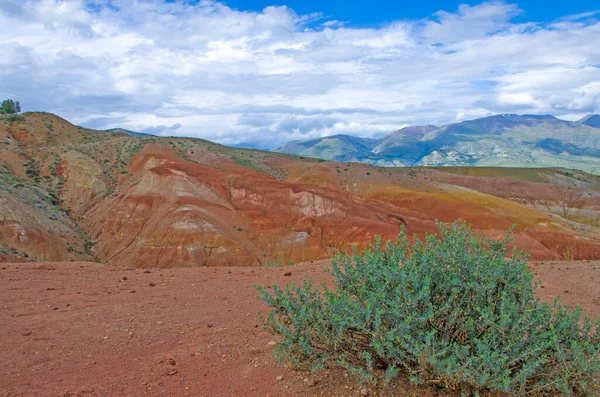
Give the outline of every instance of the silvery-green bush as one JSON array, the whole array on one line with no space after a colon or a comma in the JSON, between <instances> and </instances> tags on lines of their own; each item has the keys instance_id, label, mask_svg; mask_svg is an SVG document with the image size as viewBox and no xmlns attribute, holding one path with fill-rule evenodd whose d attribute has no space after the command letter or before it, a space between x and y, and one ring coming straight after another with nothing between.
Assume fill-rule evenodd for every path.
<instances>
[{"instance_id":1,"label":"silvery-green bush","mask_svg":"<svg viewBox=\"0 0 600 397\"><path fill-rule=\"evenodd\" d=\"M535 297L536 284L527 266L527 257L517 249L509 250L510 233L497 242L471 231L463 222L450 225L438 224L440 235L427 235L423 241L415 237L412 241L403 233L395 241L382 244L379 239L368 249L348 255L339 255L332 260L331 272L336 287L332 290L305 280L300 287L290 283L282 289L274 285L272 294L261 286L259 297L271 309L263 321L268 330L281 336L277 354L282 361L298 368L342 367L369 381L388 381L399 375L406 375L415 383L445 386L476 394L481 391L500 391L518 394L558 394L593 395L600 366L600 335L596 331L600 321L583 318L580 308L571 309L557 303L547 304Z\"/></svg>"}]
</instances>

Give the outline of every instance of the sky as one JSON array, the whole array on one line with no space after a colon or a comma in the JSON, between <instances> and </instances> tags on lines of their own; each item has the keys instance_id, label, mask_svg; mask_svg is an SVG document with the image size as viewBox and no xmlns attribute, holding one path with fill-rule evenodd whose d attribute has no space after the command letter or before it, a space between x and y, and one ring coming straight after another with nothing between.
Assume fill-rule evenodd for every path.
<instances>
[{"instance_id":1,"label":"sky","mask_svg":"<svg viewBox=\"0 0 600 397\"><path fill-rule=\"evenodd\" d=\"M501 113L548 114L574 121L590 113L600 113L600 7L592 1L455 2L422 0L409 7L398 1L369 1L233 0L222 2L203 0L0 0L0 98L20 100L24 111L49 111L85 127L103 129L117 127L166 136L194 136L229 145L273 148L292 140L305 140L339 133L366 137L379 137L406 125L445 124Z\"/></svg>"},{"instance_id":2,"label":"sky","mask_svg":"<svg viewBox=\"0 0 600 397\"><path fill-rule=\"evenodd\" d=\"M244 10L260 11L270 5L284 5L292 9L299 14L321 13L324 18L344 21L346 26L361 27L376 27L399 20L404 20L408 19L417 20L429 17L441 10L448 11L455 11L461 3L471 6L480 5L481 1L471 1L453 2L446 0L395 1L389 0L331 0L327 1L317 0L292 0L277 2L270 0L230 0L223 3L233 8ZM599 9L600 5L597 0L579 0L567 1L545 0L525 0L517 3L522 12L513 19L519 22L547 22L569 15L579 14Z\"/></svg>"}]
</instances>

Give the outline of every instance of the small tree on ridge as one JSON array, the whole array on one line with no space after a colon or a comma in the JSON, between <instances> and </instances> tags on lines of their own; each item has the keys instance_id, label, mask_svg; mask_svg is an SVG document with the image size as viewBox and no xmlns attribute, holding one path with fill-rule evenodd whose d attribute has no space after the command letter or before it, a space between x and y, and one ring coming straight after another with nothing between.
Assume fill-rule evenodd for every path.
<instances>
[{"instance_id":1,"label":"small tree on ridge","mask_svg":"<svg viewBox=\"0 0 600 397\"><path fill-rule=\"evenodd\" d=\"M5 99L0 105L0 113L9 114L16 114L22 111L21 110L21 109L19 101L15 101L11 99Z\"/></svg>"}]
</instances>

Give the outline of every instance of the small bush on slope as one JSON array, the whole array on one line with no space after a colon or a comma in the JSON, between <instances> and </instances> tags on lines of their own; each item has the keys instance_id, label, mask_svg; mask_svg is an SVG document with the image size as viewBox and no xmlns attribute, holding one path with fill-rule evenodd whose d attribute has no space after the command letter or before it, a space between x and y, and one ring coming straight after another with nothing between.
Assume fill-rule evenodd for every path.
<instances>
[{"instance_id":1,"label":"small bush on slope","mask_svg":"<svg viewBox=\"0 0 600 397\"><path fill-rule=\"evenodd\" d=\"M282 361L296 367L318 369L324 366L341 366L369 381L389 380L404 373L415 383L430 383L474 393L485 390L524 394L558 393L584 395L593 393L599 368L600 335L595 332L600 320L581 319L581 309L543 303L535 297L536 284L526 266L527 257L516 249L509 252L506 245L510 240L509 233L498 242L474 233L463 222L450 225L438 224L441 238L431 235L411 243L403 232L395 241L382 245L379 239L370 249L349 256L340 255L333 259L331 273L334 277L336 289L330 291L324 286L314 287L313 282L305 280L301 287L290 283L283 289L274 286L272 295L261 286L259 296L271 310L263 320L268 329L283 338L278 345L278 355Z\"/></svg>"}]
</instances>

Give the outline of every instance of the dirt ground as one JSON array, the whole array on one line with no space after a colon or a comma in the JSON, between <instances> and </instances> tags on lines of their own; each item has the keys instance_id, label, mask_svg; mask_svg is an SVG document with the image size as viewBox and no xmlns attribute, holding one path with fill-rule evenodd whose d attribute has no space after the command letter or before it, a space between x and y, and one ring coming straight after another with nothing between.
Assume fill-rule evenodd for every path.
<instances>
[{"instance_id":1,"label":"dirt ground","mask_svg":"<svg viewBox=\"0 0 600 397\"><path fill-rule=\"evenodd\" d=\"M256 313L266 308L257 300L255 286L292 281L299 282L305 277L322 281L328 278L322 269L326 261L276 268L203 268L134 270L84 262L0 264L0 396L292 396L297 395L356 396L366 392L340 371L324 371L313 375L282 369L272 357L274 338L262 330ZM539 294L542 299L550 300L561 294L564 304L582 304L587 314L600 315L600 262L583 261L579 262L537 262L530 265L542 282ZM399 396L424 395L407 385Z\"/></svg>"}]
</instances>

